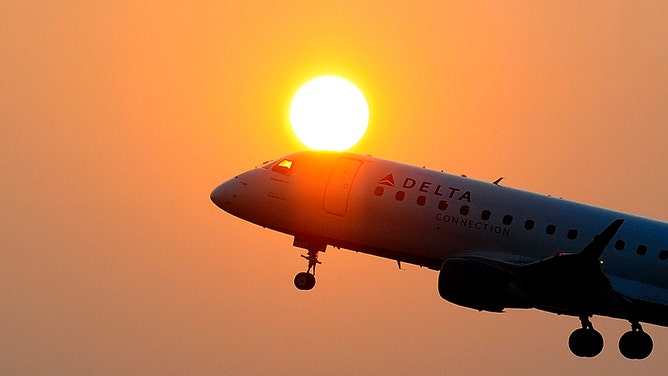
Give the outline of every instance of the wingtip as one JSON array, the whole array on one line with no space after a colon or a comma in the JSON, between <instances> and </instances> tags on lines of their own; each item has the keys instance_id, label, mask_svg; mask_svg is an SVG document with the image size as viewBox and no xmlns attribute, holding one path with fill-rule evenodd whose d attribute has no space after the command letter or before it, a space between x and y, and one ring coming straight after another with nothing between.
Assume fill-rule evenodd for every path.
<instances>
[{"instance_id":1,"label":"wingtip","mask_svg":"<svg viewBox=\"0 0 668 376\"><path fill-rule=\"evenodd\" d=\"M624 223L624 219L616 219L602 231L602 232L595 236L591 243L589 243L581 253L581 255L587 256L592 259L598 259L601 255L612 239L619 230L623 223Z\"/></svg>"},{"instance_id":2,"label":"wingtip","mask_svg":"<svg viewBox=\"0 0 668 376\"><path fill-rule=\"evenodd\" d=\"M605 232L609 230L613 233L611 234L614 235L620 228L624 222L625 220L620 218L613 221L604 231Z\"/></svg>"}]
</instances>

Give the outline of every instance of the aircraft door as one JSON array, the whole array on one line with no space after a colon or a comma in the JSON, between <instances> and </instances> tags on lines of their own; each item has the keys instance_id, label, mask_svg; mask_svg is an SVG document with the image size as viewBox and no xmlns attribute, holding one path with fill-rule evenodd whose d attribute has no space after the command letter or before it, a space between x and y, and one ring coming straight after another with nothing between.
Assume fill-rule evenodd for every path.
<instances>
[{"instance_id":1,"label":"aircraft door","mask_svg":"<svg viewBox=\"0 0 668 376\"><path fill-rule=\"evenodd\" d=\"M358 170L361 165L361 161L345 158L339 158L335 163L332 169L326 189L323 204L323 209L328 213L342 216L346 213L351 187Z\"/></svg>"}]
</instances>

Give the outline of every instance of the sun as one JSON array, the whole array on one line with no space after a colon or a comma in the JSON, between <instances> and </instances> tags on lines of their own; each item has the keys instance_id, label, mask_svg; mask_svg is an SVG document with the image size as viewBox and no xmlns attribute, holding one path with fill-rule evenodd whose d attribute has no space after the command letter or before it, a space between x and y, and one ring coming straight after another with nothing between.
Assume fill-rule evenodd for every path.
<instances>
[{"instance_id":1,"label":"sun","mask_svg":"<svg viewBox=\"0 0 668 376\"><path fill-rule=\"evenodd\" d=\"M366 131L369 115L367 103L361 91L350 82L342 78L334 76L322 76L309 81L300 88L293 99L290 109L290 120L294 132L301 142L311 149L342 151L351 147L359 141Z\"/></svg>"}]
</instances>

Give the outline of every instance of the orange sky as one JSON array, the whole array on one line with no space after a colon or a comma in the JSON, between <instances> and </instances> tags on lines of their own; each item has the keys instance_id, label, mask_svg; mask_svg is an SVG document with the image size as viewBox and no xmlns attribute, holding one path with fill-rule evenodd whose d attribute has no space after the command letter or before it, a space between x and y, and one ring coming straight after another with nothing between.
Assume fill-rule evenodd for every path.
<instances>
[{"instance_id":1,"label":"orange sky","mask_svg":"<svg viewBox=\"0 0 668 376\"><path fill-rule=\"evenodd\" d=\"M245 223L215 208L208 195L217 184L264 161L303 148L286 129L288 104L299 86L317 75L334 74L350 79L366 94L371 113L368 133L352 150L490 180L503 176L507 185L668 220L666 119L668 114L668 6L662 2L526 2L425 5L413 2L322 1L318 2L147 2L115 6L108 2L8 1L0 12L0 240L0 334L0 374L259 374L498 374L635 374L664 372L663 354L668 350L668 328L647 326L655 341L655 352L646 362L626 362L617 351L617 339L628 328L624 321L594 318L607 343L601 356L581 361L568 353L567 338L579 320L535 311L513 311L500 315L480 313L449 304L438 297L435 272L408 266L400 272L393 261L332 249L322 256L317 288L307 293L296 291L291 278L306 265L289 237Z\"/></svg>"}]
</instances>

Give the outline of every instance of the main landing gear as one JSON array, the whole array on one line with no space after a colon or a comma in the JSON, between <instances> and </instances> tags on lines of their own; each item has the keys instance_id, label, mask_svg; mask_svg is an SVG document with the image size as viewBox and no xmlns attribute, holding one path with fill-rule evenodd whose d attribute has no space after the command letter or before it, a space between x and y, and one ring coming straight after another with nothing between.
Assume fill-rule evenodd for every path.
<instances>
[{"instance_id":1,"label":"main landing gear","mask_svg":"<svg viewBox=\"0 0 668 376\"><path fill-rule=\"evenodd\" d=\"M603 348L603 338L599 332L595 330L588 316L580 316L580 320L582 324L582 328L577 329L569 336L569 347L572 353L579 357L593 358L599 354ZM621 337L619 341L619 349L621 354L626 358L639 360L644 359L649 356L653 348L653 342L650 336L642 330L641 325L636 321L631 321L632 329Z\"/></svg>"},{"instance_id":2,"label":"main landing gear","mask_svg":"<svg viewBox=\"0 0 668 376\"><path fill-rule=\"evenodd\" d=\"M577 329L569 336L569 347L572 353L577 356L591 358L597 356L602 351L604 342L601 334L593 328L593 326L588 316L580 316L580 320L582 324L582 328Z\"/></svg>"},{"instance_id":3,"label":"main landing gear","mask_svg":"<svg viewBox=\"0 0 668 376\"><path fill-rule=\"evenodd\" d=\"M639 360L644 359L649 356L653 349L653 342L650 336L642 330L641 325L637 322L631 322L632 327L631 331L626 332L619 340L619 349L621 354L626 358Z\"/></svg>"},{"instance_id":4,"label":"main landing gear","mask_svg":"<svg viewBox=\"0 0 668 376\"><path fill-rule=\"evenodd\" d=\"M315 285L316 281L315 277L315 273L316 265L321 263L317 258L318 254L318 250L309 250L307 255L302 255L300 256L308 260L308 267L306 272L301 272L296 275L294 279L294 283L297 289L302 290L308 290L312 289Z\"/></svg>"}]
</instances>

